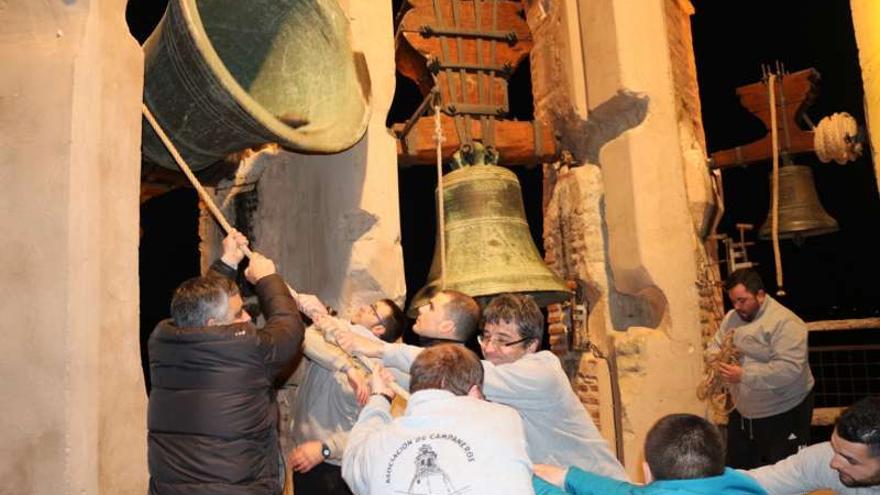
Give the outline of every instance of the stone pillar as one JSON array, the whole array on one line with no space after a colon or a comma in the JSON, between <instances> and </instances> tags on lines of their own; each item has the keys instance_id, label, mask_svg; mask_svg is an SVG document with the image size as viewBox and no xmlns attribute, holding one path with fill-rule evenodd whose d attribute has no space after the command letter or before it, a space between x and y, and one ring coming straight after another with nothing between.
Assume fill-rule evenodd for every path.
<instances>
[{"instance_id":1,"label":"stone pillar","mask_svg":"<svg viewBox=\"0 0 880 495\"><path fill-rule=\"evenodd\" d=\"M880 3L870 0L851 0L851 8L855 34L859 55L863 83L865 103L865 112L867 123L869 145L872 152L876 178L880 189L880 160L878 160L878 150L880 150Z\"/></svg>"},{"instance_id":2,"label":"stone pillar","mask_svg":"<svg viewBox=\"0 0 880 495\"><path fill-rule=\"evenodd\" d=\"M589 353L575 353L574 386L588 409L601 419L601 411L611 399L609 388L621 393L616 412L619 432L606 420L599 422L607 439L609 430L619 442L629 474L638 480L644 435L657 418L672 412L704 413L705 407L696 399L695 388L702 375L702 327L707 325L701 307L714 293L701 294L698 288L705 280L710 258L702 244L711 226L714 200L706 162L688 19L693 10L688 0L594 0L578 3L575 10L564 0L532 1L528 14L535 41L532 66L537 117L551 121L561 133L563 148L572 153L574 161L545 167L545 245L548 262L558 273L581 284L586 295L588 337L604 352L613 371L609 385L603 387L602 371Z\"/></svg>"},{"instance_id":3,"label":"stone pillar","mask_svg":"<svg viewBox=\"0 0 880 495\"><path fill-rule=\"evenodd\" d=\"M625 448L629 473L634 476L645 433L659 417L672 412L702 413L704 409L694 392L702 374L702 357L699 283L701 238L687 186L696 183L708 184L708 170L693 168L685 153L694 148L705 157L691 119L680 105L683 96L674 79L675 68L688 61L671 57L678 49L670 43L669 25L672 20L667 9L689 6L689 1L657 0L636 3L623 0L607 0L580 4L587 88L591 101L603 101L622 88L643 93L650 99L647 116L640 126L606 145L600 157L605 188L605 212L611 280L617 291L646 301L655 313L641 325L635 320L630 327L614 325L614 342L617 358L624 416ZM612 313L626 311L626 305L611 308ZM626 322L612 314L611 322Z\"/></svg>"},{"instance_id":4,"label":"stone pillar","mask_svg":"<svg viewBox=\"0 0 880 495\"><path fill-rule=\"evenodd\" d=\"M140 157L140 107L142 88L142 54L125 25L125 0L46 2L14 0L0 4L3 22L0 32L0 174L5 191L0 196L0 223L5 253L0 260L0 309L5 323L0 364L0 433L0 493L56 494L67 493L146 493L147 483L144 388L139 364L137 255Z\"/></svg>"}]
</instances>

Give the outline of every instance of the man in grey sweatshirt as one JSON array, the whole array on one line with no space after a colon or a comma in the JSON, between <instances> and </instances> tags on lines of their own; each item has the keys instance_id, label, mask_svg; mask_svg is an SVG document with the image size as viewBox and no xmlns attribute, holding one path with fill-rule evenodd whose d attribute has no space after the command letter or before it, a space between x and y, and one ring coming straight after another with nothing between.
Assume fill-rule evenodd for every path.
<instances>
[{"instance_id":1,"label":"man in grey sweatshirt","mask_svg":"<svg viewBox=\"0 0 880 495\"><path fill-rule=\"evenodd\" d=\"M830 441L812 445L777 463L748 471L771 495L796 495L830 488L837 495L880 495L880 397L866 397L850 407L838 419Z\"/></svg>"},{"instance_id":2,"label":"man in grey sweatshirt","mask_svg":"<svg viewBox=\"0 0 880 495\"><path fill-rule=\"evenodd\" d=\"M487 400L510 406L518 411L523 420L530 459L536 463L576 466L587 471L624 481L628 480L626 473L574 393L558 358L549 351L539 351L545 319L530 296L514 294L503 294L492 300L483 311L484 328L478 338L485 358L482 362L485 373L483 391ZM401 344L379 344L350 335L338 338L340 345L348 351L382 358L384 365L407 371L422 349Z\"/></svg>"},{"instance_id":3,"label":"man in grey sweatshirt","mask_svg":"<svg viewBox=\"0 0 880 495\"><path fill-rule=\"evenodd\" d=\"M728 334L732 333L733 344L740 355L738 364L718 364L718 373L728 386L735 404L735 409L728 418L727 433L727 465L744 470L782 460L808 444L813 402L814 379L809 366L807 346L807 327L799 317L765 293L762 279L753 269L740 269L732 273L725 282L724 287L733 306L724 319L709 349L711 353L720 350Z\"/></svg>"}]
</instances>

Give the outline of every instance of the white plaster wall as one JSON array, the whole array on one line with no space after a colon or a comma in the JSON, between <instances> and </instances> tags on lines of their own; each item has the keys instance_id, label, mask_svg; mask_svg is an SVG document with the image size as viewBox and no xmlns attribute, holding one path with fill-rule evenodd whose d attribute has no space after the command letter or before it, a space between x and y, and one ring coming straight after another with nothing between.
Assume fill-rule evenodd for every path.
<instances>
[{"instance_id":1,"label":"white plaster wall","mask_svg":"<svg viewBox=\"0 0 880 495\"><path fill-rule=\"evenodd\" d=\"M142 493L146 492L145 405L138 352L137 267L140 117L142 58L138 44L129 36L124 19L125 1L38 2L14 0L0 3L0 67L0 173L5 192L0 197L0 228L6 249L0 265L0 307L4 323L0 365L0 435L0 493Z\"/></svg>"},{"instance_id":2,"label":"white plaster wall","mask_svg":"<svg viewBox=\"0 0 880 495\"><path fill-rule=\"evenodd\" d=\"M880 150L880 3L875 0L850 0L855 34L858 48L865 97L865 111L867 122L869 144L873 157L876 178L880 190L880 160L878 160L878 150Z\"/></svg>"},{"instance_id":3,"label":"white plaster wall","mask_svg":"<svg viewBox=\"0 0 880 495\"><path fill-rule=\"evenodd\" d=\"M353 49L365 56L370 78L371 119L365 138L351 150L332 156L308 156L285 152L265 151L260 159L268 161L268 166L258 185L259 206L254 216L255 237L258 248L279 261L281 271L297 290L314 293L344 314L360 304L369 303L380 297L389 297L402 303L405 291L398 209L396 143L384 124L395 90L394 49L391 4L386 2L352 2L345 6L351 22Z\"/></svg>"},{"instance_id":4,"label":"white plaster wall","mask_svg":"<svg viewBox=\"0 0 880 495\"><path fill-rule=\"evenodd\" d=\"M605 194L605 220L607 225L608 255L613 286L622 293L645 297L664 311L656 328L628 327L611 333L615 343L623 406L624 445L628 471L637 478L644 434L658 417L671 412L703 412L703 407L694 394L701 372L699 295L696 288L698 244L689 207L682 140L689 137L680 134L669 55L664 0L633 2L622 0L594 0L579 3L587 89L590 107L606 100L622 89L646 94L649 99L648 114L643 122L605 146L600 155Z\"/></svg>"}]
</instances>

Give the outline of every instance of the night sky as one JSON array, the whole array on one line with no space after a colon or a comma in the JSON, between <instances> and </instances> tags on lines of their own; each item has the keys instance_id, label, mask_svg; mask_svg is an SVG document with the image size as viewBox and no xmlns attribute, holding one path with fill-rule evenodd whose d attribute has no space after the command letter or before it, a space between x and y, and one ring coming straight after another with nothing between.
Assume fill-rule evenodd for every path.
<instances>
[{"instance_id":1,"label":"night sky","mask_svg":"<svg viewBox=\"0 0 880 495\"><path fill-rule=\"evenodd\" d=\"M782 62L790 73L813 66L822 76L819 97L808 112L814 123L834 112L847 111L864 125L861 81L848 0L809 1L742 1L692 0L696 9L692 22L704 126L710 152L748 143L765 135L764 125L739 105L734 88L760 80L762 63ZM840 232L807 239L801 247L789 241L781 241L787 296L780 300L807 320L880 316L880 304L874 284L880 277L880 265L873 240L880 212L880 201L869 154L845 166L822 164L811 153L795 156L795 163L813 166L820 198L827 212L839 222ZM171 291L180 281L199 274L196 193L186 188L148 201L140 209L143 233L140 249L141 335L145 338L160 319L167 317ZM433 196L435 173L431 166L399 168L401 224L407 286L411 295L424 284L433 252L435 218ZM735 235L735 223L753 223L756 230L764 222L769 207L768 162L723 171L727 211L718 232ZM529 222L537 246L541 249L541 168L513 167L520 179ZM164 13L165 0L130 0L126 16L134 36L142 43ZM532 119L528 60L511 79L511 107L514 117L524 120ZM404 121L421 99L413 85L399 76L397 93L387 123ZM760 263L758 268L772 292L775 278L770 241L760 241L750 249L750 257ZM841 332L838 338L860 339Z\"/></svg>"},{"instance_id":2,"label":"night sky","mask_svg":"<svg viewBox=\"0 0 880 495\"><path fill-rule=\"evenodd\" d=\"M693 33L705 131L710 152L750 143L766 134L763 124L741 106L735 93L736 87L761 80L761 64L783 63L790 73L813 67L822 75L818 98L807 112L814 123L834 112L849 112L860 124L865 125L861 79L848 1L719 2L702 0L694 2L697 12L692 19ZM847 165L821 164L812 152L794 156L794 163L812 166L820 200L827 212L839 222L839 232L808 238L800 248L790 240L780 241L787 296L780 299L806 320L854 318L880 315L880 305L875 284L880 276L880 268L874 234L880 218L880 202L869 152ZM720 232L736 235L735 223L752 223L758 229L766 218L770 203L769 180L770 160L747 167L724 170L723 175L727 211L719 228ZM770 241L759 241L750 251L750 256L761 264L758 268L771 291L775 288L772 248Z\"/></svg>"}]
</instances>

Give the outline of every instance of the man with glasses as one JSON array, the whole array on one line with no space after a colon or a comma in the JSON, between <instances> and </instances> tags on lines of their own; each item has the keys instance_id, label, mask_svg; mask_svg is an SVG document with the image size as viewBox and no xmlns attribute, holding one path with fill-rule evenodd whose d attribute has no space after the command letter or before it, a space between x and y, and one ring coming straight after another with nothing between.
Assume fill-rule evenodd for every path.
<instances>
[{"instance_id":1,"label":"man with glasses","mask_svg":"<svg viewBox=\"0 0 880 495\"><path fill-rule=\"evenodd\" d=\"M558 358L549 351L540 351L544 320L539 308L531 297L517 294L503 294L494 298L483 311L483 330L479 338L485 358L482 362L485 372L483 392L488 400L511 406L519 412L523 420L530 457L534 463L573 465L590 472L621 480L628 480L625 471L597 430L590 417L574 393ZM341 346L349 351L382 358L384 365L407 371L422 349L400 344L376 344L351 335L338 339Z\"/></svg>"},{"instance_id":2,"label":"man with glasses","mask_svg":"<svg viewBox=\"0 0 880 495\"><path fill-rule=\"evenodd\" d=\"M328 315L325 307L313 296L299 295L300 306L315 323L305 333L304 352L307 359L302 362L299 376L301 380L293 407L292 439L296 446L288 456L288 467L292 469L295 491L306 494L351 494L341 475L340 466L349 433L369 395L369 389L364 372L350 356L325 340L321 329L342 326L367 338L388 342L396 341L404 330L405 316L397 305L389 299L382 299L372 304L362 306L355 310L350 323Z\"/></svg>"}]
</instances>

